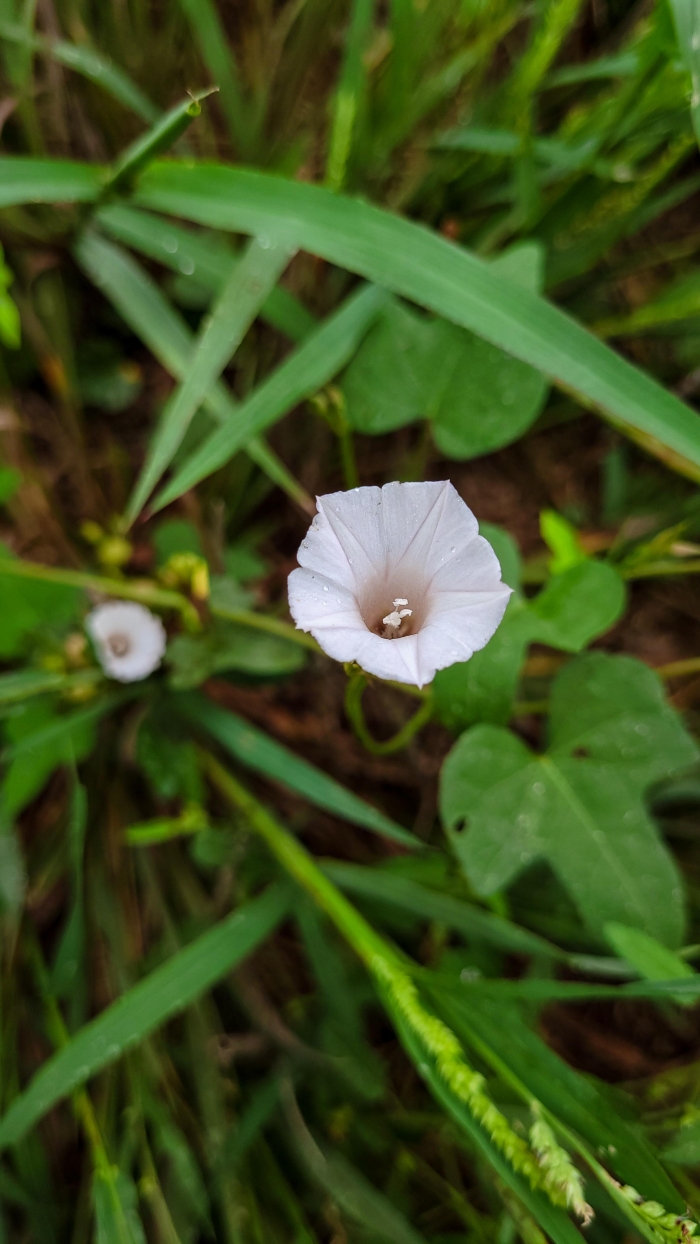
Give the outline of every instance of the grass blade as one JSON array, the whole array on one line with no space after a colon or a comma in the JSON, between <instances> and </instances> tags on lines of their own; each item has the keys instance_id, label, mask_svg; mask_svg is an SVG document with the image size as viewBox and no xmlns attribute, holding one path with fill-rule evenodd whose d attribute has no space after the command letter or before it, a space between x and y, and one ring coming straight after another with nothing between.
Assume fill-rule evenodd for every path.
<instances>
[{"instance_id":1,"label":"grass blade","mask_svg":"<svg viewBox=\"0 0 700 1244\"><path fill-rule=\"evenodd\" d=\"M430 889L412 880L402 877L384 869L329 860L323 862L324 871L337 886L345 892L398 906L426 920L438 920L470 940L483 941L506 952L542 956L562 960L567 958L566 954L543 938L504 919L486 912L474 905Z\"/></svg>"},{"instance_id":2,"label":"grass blade","mask_svg":"<svg viewBox=\"0 0 700 1244\"><path fill-rule=\"evenodd\" d=\"M235 352L266 298L277 282L290 258L288 250L269 241L255 238L251 240L242 259L232 267L229 279L194 345L191 360L183 381L166 404L141 473L126 509L125 516L128 526L133 523L159 479L170 463L195 413Z\"/></svg>"},{"instance_id":3,"label":"grass blade","mask_svg":"<svg viewBox=\"0 0 700 1244\"><path fill-rule=\"evenodd\" d=\"M379 811L352 793L307 761L301 758L235 714L219 707L197 693L181 693L176 700L178 709L190 722L205 729L241 763L295 791L314 805L364 828L381 834L414 849L423 845L420 840Z\"/></svg>"},{"instance_id":4,"label":"grass blade","mask_svg":"<svg viewBox=\"0 0 700 1244\"><path fill-rule=\"evenodd\" d=\"M99 1016L83 1027L75 1037L43 1065L24 1092L15 1099L0 1122L0 1148L16 1143L51 1107L100 1070L116 1060L169 1018L185 1008L250 953L276 926L287 912L288 891L276 885L203 934L119 998Z\"/></svg>"},{"instance_id":5,"label":"grass blade","mask_svg":"<svg viewBox=\"0 0 700 1244\"><path fill-rule=\"evenodd\" d=\"M99 195L106 171L104 167L77 162L25 157L0 157L0 208L25 203L74 203L94 201Z\"/></svg>"},{"instance_id":6,"label":"grass blade","mask_svg":"<svg viewBox=\"0 0 700 1244\"><path fill-rule=\"evenodd\" d=\"M90 48L58 39L48 39L37 36L32 36L19 25L0 21L0 38L23 46L51 58L65 67L73 70L100 87L150 125L157 121L160 111L128 76L124 71L107 58Z\"/></svg>"},{"instance_id":7,"label":"grass blade","mask_svg":"<svg viewBox=\"0 0 700 1244\"><path fill-rule=\"evenodd\" d=\"M211 0L180 0L181 6L190 24L193 34L213 81L219 89L222 109L226 117L230 133L244 159L251 155L254 144L250 129L250 121L244 104L237 71L229 41L223 28L216 8Z\"/></svg>"},{"instance_id":8,"label":"grass blade","mask_svg":"<svg viewBox=\"0 0 700 1244\"><path fill-rule=\"evenodd\" d=\"M71 674L35 669L26 669L0 675L0 704L11 704L38 695L92 685L102 680L103 674L98 670L84 670Z\"/></svg>"},{"instance_id":9,"label":"grass blade","mask_svg":"<svg viewBox=\"0 0 700 1244\"><path fill-rule=\"evenodd\" d=\"M193 277L215 295L221 292L237 259L230 247L216 237L205 237L146 212L116 203L99 207L94 218L101 228L116 240L167 266L177 273ZM260 317L294 341L299 341L316 326L316 319L288 290L278 287L272 290L260 308Z\"/></svg>"},{"instance_id":10,"label":"grass blade","mask_svg":"<svg viewBox=\"0 0 700 1244\"><path fill-rule=\"evenodd\" d=\"M344 183L352 144L353 133L366 77L366 70L363 58L372 26L374 7L373 0L353 0L352 10L344 58L334 103L334 110L325 180L326 186L335 191L340 191Z\"/></svg>"},{"instance_id":11,"label":"grass blade","mask_svg":"<svg viewBox=\"0 0 700 1244\"><path fill-rule=\"evenodd\" d=\"M547 374L551 380L577 396L584 405L597 407L627 432L647 438L648 448L695 478L700 478L700 422L696 413L651 378L612 351L569 316L542 298L499 277L487 263L427 229L362 202L339 197L324 189L258 173L204 164L192 170L176 162L163 162L144 173L135 200L145 207L188 218L213 227L250 232L267 230L297 246L355 272L406 297L467 328Z\"/></svg>"},{"instance_id":12,"label":"grass blade","mask_svg":"<svg viewBox=\"0 0 700 1244\"><path fill-rule=\"evenodd\" d=\"M168 150L187 129L192 122L201 112L201 101L209 96L216 87L197 92L161 116L151 128L126 149L113 166L103 188L103 195L126 189L133 181L137 174L158 156Z\"/></svg>"},{"instance_id":13,"label":"grass blade","mask_svg":"<svg viewBox=\"0 0 700 1244\"><path fill-rule=\"evenodd\" d=\"M370 285L355 293L313 333L262 383L221 428L212 434L157 496L153 504L154 510L162 508L228 461L254 434L261 432L306 397L310 397L333 378L349 360L388 296L381 290Z\"/></svg>"},{"instance_id":14,"label":"grass blade","mask_svg":"<svg viewBox=\"0 0 700 1244\"><path fill-rule=\"evenodd\" d=\"M167 300L157 285L128 254L89 230L80 236L75 248L76 259L87 274L166 369L178 380L184 380L187 374L194 341L193 335L183 319ZM315 508L307 493L260 439L251 437L242 448L307 512L313 512ZM219 423L235 418L238 407L222 381L217 381L203 400L204 409Z\"/></svg>"}]
</instances>

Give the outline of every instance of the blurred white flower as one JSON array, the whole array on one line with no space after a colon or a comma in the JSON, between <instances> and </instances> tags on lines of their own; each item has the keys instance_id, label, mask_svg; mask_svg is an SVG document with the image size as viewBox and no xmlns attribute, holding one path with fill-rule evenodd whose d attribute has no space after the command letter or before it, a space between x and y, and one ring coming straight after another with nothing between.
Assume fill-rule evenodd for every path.
<instances>
[{"instance_id":1,"label":"blurred white flower","mask_svg":"<svg viewBox=\"0 0 700 1244\"><path fill-rule=\"evenodd\" d=\"M160 665L166 646L166 633L160 618L144 606L134 602L109 602L98 606L89 613L85 620L85 626L94 644L98 658L105 672L111 677L122 682L132 682L145 678Z\"/></svg>"},{"instance_id":2,"label":"blurred white flower","mask_svg":"<svg viewBox=\"0 0 700 1244\"><path fill-rule=\"evenodd\" d=\"M468 659L486 644L501 621L511 591L501 580L499 563L489 543L478 534L477 520L449 482L390 483L382 487L362 487L317 498L318 512L298 552L300 567L289 575L289 605L297 628L311 633L326 653L341 662L355 661L366 671L379 677L423 686L431 682L437 670Z\"/></svg>"}]
</instances>

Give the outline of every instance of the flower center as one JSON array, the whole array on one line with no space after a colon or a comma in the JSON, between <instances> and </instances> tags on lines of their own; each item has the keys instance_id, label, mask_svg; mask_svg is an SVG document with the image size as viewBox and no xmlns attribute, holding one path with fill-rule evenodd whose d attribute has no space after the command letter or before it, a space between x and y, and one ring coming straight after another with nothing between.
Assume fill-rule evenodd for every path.
<instances>
[{"instance_id":1,"label":"flower center","mask_svg":"<svg viewBox=\"0 0 700 1244\"><path fill-rule=\"evenodd\" d=\"M129 635L117 632L110 635L106 641L106 645L112 655L118 658L125 657L131 649L131 639Z\"/></svg>"},{"instance_id":2,"label":"flower center","mask_svg":"<svg viewBox=\"0 0 700 1244\"><path fill-rule=\"evenodd\" d=\"M410 626L409 620L413 614L413 610L408 607L408 598L398 597L392 601L393 609L387 615L382 618L381 628L377 628L380 637L390 639L397 638L405 635L409 632Z\"/></svg>"}]
</instances>

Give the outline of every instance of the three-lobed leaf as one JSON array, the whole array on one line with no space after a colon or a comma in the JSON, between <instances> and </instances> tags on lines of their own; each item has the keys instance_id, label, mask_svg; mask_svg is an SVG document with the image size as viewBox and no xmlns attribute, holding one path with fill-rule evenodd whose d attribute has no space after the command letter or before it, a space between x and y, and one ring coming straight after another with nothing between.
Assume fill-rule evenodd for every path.
<instances>
[{"instance_id":1,"label":"three-lobed leaf","mask_svg":"<svg viewBox=\"0 0 700 1244\"><path fill-rule=\"evenodd\" d=\"M506 729L483 723L462 735L444 763L441 784L441 809L448 836L462 866L477 891L486 895L506 885L535 859L546 858L575 901L588 928L599 938L606 923L613 920L644 930L666 946L678 946L684 927L683 891L679 873L644 805L644 793L651 783L696 761L699 750L663 697L663 688L654 673L633 659L592 652L567 666L553 684L549 751L539 756Z\"/></svg>"}]
</instances>

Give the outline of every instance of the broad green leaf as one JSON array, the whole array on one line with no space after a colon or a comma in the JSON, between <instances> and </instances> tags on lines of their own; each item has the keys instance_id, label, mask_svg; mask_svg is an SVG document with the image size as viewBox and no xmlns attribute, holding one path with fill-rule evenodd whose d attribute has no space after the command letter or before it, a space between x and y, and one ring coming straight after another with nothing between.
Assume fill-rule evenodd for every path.
<instances>
[{"instance_id":1,"label":"broad green leaf","mask_svg":"<svg viewBox=\"0 0 700 1244\"><path fill-rule=\"evenodd\" d=\"M231 270L229 278L194 344L190 362L182 382L167 402L150 445L144 466L126 510L127 521L133 522L177 450L193 417L235 352L262 305L289 262L292 254L284 247L279 247L269 239L251 239L243 257Z\"/></svg>"},{"instance_id":2,"label":"broad green leaf","mask_svg":"<svg viewBox=\"0 0 700 1244\"><path fill-rule=\"evenodd\" d=\"M35 1075L27 1088L11 1104L0 1122L0 1148L14 1144L55 1104L103 1068L122 1056L173 1015L181 1011L232 969L269 935L286 913L289 896L285 888L272 887L203 934L132 988L81 1029L71 1041L48 1060Z\"/></svg>"},{"instance_id":3,"label":"broad green leaf","mask_svg":"<svg viewBox=\"0 0 700 1244\"><path fill-rule=\"evenodd\" d=\"M417 838L314 766L230 711L221 708L198 694L178 695L176 701L177 709L188 721L205 729L240 762L269 778L282 783L314 804L352 823L394 839L414 848L423 845Z\"/></svg>"},{"instance_id":4,"label":"broad green leaf","mask_svg":"<svg viewBox=\"0 0 700 1244\"><path fill-rule=\"evenodd\" d=\"M74 249L78 263L167 370L180 381L186 377L193 350L193 336L186 323L165 297L158 286L129 255L89 229L81 235ZM243 447L249 455L274 481L303 506L307 499L305 492L263 441L256 437L244 439ZM218 423L235 420L239 409L223 382L218 381L203 400L203 409Z\"/></svg>"},{"instance_id":5,"label":"broad green leaf","mask_svg":"<svg viewBox=\"0 0 700 1244\"><path fill-rule=\"evenodd\" d=\"M169 267L175 272L195 281L212 295L219 294L226 283L237 258L229 245L219 238L196 233L150 213L116 203L100 207L95 214L95 219L102 229L116 240ZM260 316L295 341L300 340L315 327L316 321L309 311L285 288L278 286L270 293L261 306Z\"/></svg>"},{"instance_id":6,"label":"broad green leaf","mask_svg":"<svg viewBox=\"0 0 700 1244\"><path fill-rule=\"evenodd\" d=\"M619 923L609 922L604 928L605 938L616 954L633 965L642 977L648 980L675 980L696 975L688 963L642 930Z\"/></svg>"},{"instance_id":7,"label":"broad green leaf","mask_svg":"<svg viewBox=\"0 0 700 1244\"><path fill-rule=\"evenodd\" d=\"M95 1217L95 1244L146 1244L146 1237L138 1212L138 1193L131 1177L115 1167L108 1170L96 1170L93 1181L93 1202Z\"/></svg>"},{"instance_id":8,"label":"broad green leaf","mask_svg":"<svg viewBox=\"0 0 700 1244\"><path fill-rule=\"evenodd\" d=\"M418 225L367 204L339 196L316 187L260 173L203 164L193 168L173 161L151 166L141 178L136 194L136 204L219 228L257 233L267 229L270 234L359 274L468 329L544 373L551 379L609 414L626 429L652 436L696 467L700 466L700 422L695 412L594 337L563 312L544 299L500 277L488 263Z\"/></svg>"},{"instance_id":9,"label":"broad green leaf","mask_svg":"<svg viewBox=\"0 0 700 1244\"><path fill-rule=\"evenodd\" d=\"M511 1001L499 1000L471 988L451 986L445 989L438 973L431 973L425 980L425 986L436 1008L466 1044L488 1059L490 1052L495 1070L499 1062L508 1067L537 1099L558 1118L584 1138L624 1182L630 1183L649 1199L658 1199L670 1209L680 1210L682 1202L649 1145L636 1128L624 1119L597 1087L593 1077L582 1075L566 1064L525 1022L521 1007Z\"/></svg>"},{"instance_id":10,"label":"broad green leaf","mask_svg":"<svg viewBox=\"0 0 700 1244\"><path fill-rule=\"evenodd\" d=\"M215 619L203 634L195 635L178 634L168 645L166 660L171 669L170 682L174 689L183 690L198 686L215 673L233 671L255 677L277 677L295 672L305 663L306 654L300 646L285 639L228 622Z\"/></svg>"},{"instance_id":11,"label":"broad green leaf","mask_svg":"<svg viewBox=\"0 0 700 1244\"><path fill-rule=\"evenodd\" d=\"M664 701L662 685L652 671L633 659L593 653L572 662L557 677L552 692L550 749L543 755L533 754L517 736L491 725L479 725L462 735L442 767L441 811L450 840L463 868L479 893L488 894L508 884L522 869L539 858L547 859L575 901L588 928L599 938L606 923L613 920L640 928L671 948L680 944L684 920L683 891L678 871L645 808L644 793L651 783L696 761L699 751L674 711Z\"/></svg>"},{"instance_id":12,"label":"broad green leaf","mask_svg":"<svg viewBox=\"0 0 700 1244\"><path fill-rule=\"evenodd\" d=\"M521 435L539 413L548 387L542 375L472 333L440 319L426 320L393 300L368 335L342 379L348 417L358 432L384 433L421 417L431 420L437 446L451 458L468 458L496 449ZM526 288L541 289L542 274L541 251L534 243L514 247L492 264L502 276Z\"/></svg>"},{"instance_id":13,"label":"broad green leaf","mask_svg":"<svg viewBox=\"0 0 700 1244\"><path fill-rule=\"evenodd\" d=\"M12 657L21 652L28 637L40 628L49 629L67 624L74 618L83 599L81 592L74 588L38 580L15 579L5 585L3 591L3 608L0 614L0 658ZM5 558L11 556L8 550L0 543L0 555Z\"/></svg>"},{"instance_id":14,"label":"broad green leaf","mask_svg":"<svg viewBox=\"0 0 700 1244\"><path fill-rule=\"evenodd\" d=\"M213 433L176 474L174 478L155 498L153 509L162 508L227 462L249 439L269 426L305 398L310 397L333 378L353 355L362 338L388 297L381 289L369 285L355 292L264 380L217 431Z\"/></svg>"},{"instance_id":15,"label":"broad green leaf","mask_svg":"<svg viewBox=\"0 0 700 1244\"><path fill-rule=\"evenodd\" d=\"M538 642L573 653L581 651L591 640L607 631L624 613L626 592L623 582L613 567L588 559L553 577L535 599L528 599L515 592L508 605L503 621L488 644L465 663L459 663L436 675L433 686L438 715L451 730L460 731L480 720L505 725L511 716L520 672L529 644ZM507 533L500 533L500 544L511 550L507 555L511 562L515 547ZM504 575L505 581L517 589L519 580ZM493 539L493 534L484 529L487 538ZM497 553L502 560L503 552L497 547Z\"/></svg>"},{"instance_id":16,"label":"broad green leaf","mask_svg":"<svg viewBox=\"0 0 700 1244\"><path fill-rule=\"evenodd\" d=\"M4 811L10 815L16 815L39 793L52 773L60 766L84 759L94 747L96 719L112 706L113 701L104 701L90 708L69 714L57 714L54 705L47 699L37 699L17 707L5 723L5 736L11 745L3 750L3 758L9 762L0 785L0 798Z\"/></svg>"}]
</instances>

